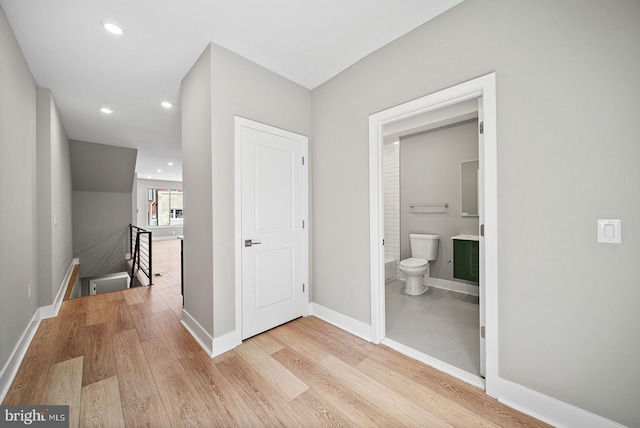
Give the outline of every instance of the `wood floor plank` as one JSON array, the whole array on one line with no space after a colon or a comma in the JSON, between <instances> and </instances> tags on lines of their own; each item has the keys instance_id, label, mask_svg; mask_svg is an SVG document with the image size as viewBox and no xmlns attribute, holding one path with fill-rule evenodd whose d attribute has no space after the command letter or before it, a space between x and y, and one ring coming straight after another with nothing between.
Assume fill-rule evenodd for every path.
<instances>
[{"instance_id":1,"label":"wood floor plank","mask_svg":"<svg viewBox=\"0 0 640 428\"><path fill-rule=\"evenodd\" d=\"M254 342L246 341L235 349L236 353L273 387L285 400L290 401L308 389L307 385L280 364Z\"/></svg>"},{"instance_id":2,"label":"wood floor plank","mask_svg":"<svg viewBox=\"0 0 640 428\"><path fill-rule=\"evenodd\" d=\"M216 364L221 362L227 359L237 355L233 349L222 354L216 356L212 358L212 361Z\"/></svg>"},{"instance_id":3,"label":"wood floor plank","mask_svg":"<svg viewBox=\"0 0 640 428\"><path fill-rule=\"evenodd\" d=\"M53 405L69 405L69 425L71 428L79 426L79 422L82 382L82 376L83 356L71 359L55 364L51 366L44 386L41 399L42 404Z\"/></svg>"},{"instance_id":4,"label":"wood floor plank","mask_svg":"<svg viewBox=\"0 0 640 428\"><path fill-rule=\"evenodd\" d=\"M128 306L123 298L110 304L110 309L108 317L109 321L107 324L109 328L109 334L113 337L118 334L128 330L135 329L135 322L129 311Z\"/></svg>"},{"instance_id":5,"label":"wood floor plank","mask_svg":"<svg viewBox=\"0 0 640 428\"><path fill-rule=\"evenodd\" d=\"M117 377L114 376L83 387L82 392L80 411L80 426L85 427L115 427L113 428L125 427L125 423L124 418Z\"/></svg>"},{"instance_id":6,"label":"wood floor plank","mask_svg":"<svg viewBox=\"0 0 640 428\"><path fill-rule=\"evenodd\" d=\"M36 356L27 358L23 360L10 388L1 404L8 405L17 405L38 404L42 403L41 398L41 393L45 383L50 365L50 358L44 358Z\"/></svg>"},{"instance_id":7,"label":"wood floor plank","mask_svg":"<svg viewBox=\"0 0 640 428\"><path fill-rule=\"evenodd\" d=\"M163 336L163 333L153 314L145 303L138 303L140 304L129 305L128 308L136 329L141 341L149 340L150 339Z\"/></svg>"},{"instance_id":8,"label":"wood floor plank","mask_svg":"<svg viewBox=\"0 0 640 428\"><path fill-rule=\"evenodd\" d=\"M388 366L370 358L367 358L356 366L359 371L382 384L436 416L456 426L499 427L494 423L485 419L470 411L466 408L450 400L445 398L420 384L388 368Z\"/></svg>"},{"instance_id":9,"label":"wood floor plank","mask_svg":"<svg viewBox=\"0 0 640 428\"><path fill-rule=\"evenodd\" d=\"M308 385L328 403L341 410L352 426L382 426L391 427L400 425L397 421L371 404L360 395L354 392L339 379L337 379L315 362L288 348L285 348L273 354L273 358L277 360Z\"/></svg>"},{"instance_id":10,"label":"wood floor plank","mask_svg":"<svg viewBox=\"0 0 640 428\"><path fill-rule=\"evenodd\" d=\"M172 426L167 415L162 401L158 394L147 397L140 397L134 402L129 402L123 401L123 411L125 422L125 426L131 427L171 428Z\"/></svg>"},{"instance_id":11,"label":"wood floor plank","mask_svg":"<svg viewBox=\"0 0 640 428\"><path fill-rule=\"evenodd\" d=\"M301 334L293 329L291 324L287 324L271 330L266 334L273 336L283 343L286 343L288 347L294 350L305 357L318 363L329 355L329 351L316 343L310 340L303 334Z\"/></svg>"},{"instance_id":12,"label":"wood floor plank","mask_svg":"<svg viewBox=\"0 0 640 428\"><path fill-rule=\"evenodd\" d=\"M156 313L154 315L173 351L178 357L183 357L189 352L195 352L202 349L198 343L179 322L179 320L171 310L168 310Z\"/></svg>"},{"instance_id":13,"label":"wood floor plank","mask_svg":"<svg viewBox=\"0 0 640 428\"><path fill-rule=\"evenodd\" d=\"M417 361L390 348L384 345L376 345L369 343L370 346L367 348L368 359L372 359L384 365L389 369L402 375L408 378L412 378L416 373L418 369L422 365L416 365Z\"/></svg>"},{"instance_id":14,"label":"wood floor plank","mask_svg":"<svg viewBox=\"0 0 640 428\"><path fill-rule=\"evenodd\" d=\"M215 419L210 422L213 426L234 427L246 427L261 426L261 421L244 402L208 356L201 350L200 352L189 352L179 359L180 364L193 385L201 396L208 398L208 405Z\"/></svg>"},{"instance_id":15,"label":"wood floor plank","mask_svg":"<svg viewBox=\"0 0 640 428\"><path fill-rule=\"evenodd\" d=\"M109 328L106 323L102 323L85 327L85 339L84 344L85 348L83 352L84 359L83 370L83 387L105 379L110 378L117 375L113 345L113 338L109 333Z\"/></svg>"},{"instance_id":16,"label":"wood floor plank","mask_svg":"<svg viewBox=\"0 0 640 428\"><path fill-rule=\"evenodd\" d=\"M341 360L346 362L353 367L366 358L366 353L360 351L353 345L353 341L357 339L352 336L345 338L338 329L332 329L328 328L323 324L319 324L320 328L310 325L309 320L305 318L299 318L297 322L291 325L291 329L301 334L309 340L316 343ZM309 318L316 318L314 317L306 317Z\"/></svg>"},{"instance_id":17,"label":"wood floor plank","mask_svg":"<svg viewBox=\"0 0 640 428\"><path fill-rule=\"evenodd\" d=\"M126 426L170 426L169 420L150 369L136 330L134 329L119 334L114 337L113 342L120 394L123 404L123 410Z\"/></svg>"},{"instance_id":18,"label":"wood floor plank","mask_svg":"<svg viewBox=\"0 0 640 428\"><path fill-rule=\"evenodd\" d=\"M173 426L208 426L214 418L210 408L204 405L205 400L200 395L189 380L167 341L164 337L156 337L142 343L144 351L169 418Z\"/></svg>"},{"instance_id":19,"label":"wood floor plank","mask_svg":"<svg viewBox=\"0 0 640 428\"><path fill-rule=\"evenodd\" d=\"M58 335L61 330L62 318L57 317L42 320L39 325L10 388L5 397L3 403L7 405L32 404L40 403L40 399L42 388L46 379L51 361L52 351L56 349L58 342Z\"/></svg>"},{"instance_id":20,"label":"wood floor plank","mask_svg":"<svg viewBox=\"0 0 640 428\"><path fill-rule=\"evenodd\" d=\"M46 356L50 356L51 349L55 347L59 341L58 335L61 330L62 318L57 317L42 320L39 325L28 349L25 354L25 358L38 357L45 361Z\"/></svg>"},{"instance_id":21,"label":"wood floor plank","mask_svg":"<svg viewBox=\"0 0 640 428\"><path fill-rule=\"evenodd\" d=\"M87 305L86 326L89 326L105 322L108 318L110 305L109 299L108 299L106 294L103 294L94 296L90 299L87 299Z\"/></svg>"},{"instance_id":22,"label":"wood floor plank","mask_svg":"<svg viewBox=\"0 0 640 428\"><path fill-rule=\"evenodd\" d=\"M60 330L57 336L52 358L51 363L53 364L75 358L83 355L84 349L84 343L83 345L86 313L77 313L77 314L65 316L59 326Z\"/></svg>"},{"instance_id":23,"label":"wood floor plank","mask_svg":"<svg viewBox=\"0 0 640 428\"><path fill-rule=\"evenodd\" d=\"M251 411L255 413L265 426L277 427L278 426L285 426L276 415L276 403L279 395L250 368L238 355L226 359L216 365L228 380L244 402L250 406Z\"/></svg>"},{"instance_id":24,"label":"wood floor plank","mask_svg":"<svg viewBox=\"0 0 640 428\"><path fill-rule=\"evenodd\" d=\"M136 330L130 330L115 336L113 340L114 352L121 396L124 402L134 402L141 398L157 395L157 389L154 379L147 362L141 343L137 334Z\"/></svg>"},{"instance_id":25,"label":"wood floor plank","mask_svg":"<svg viewBox=\"0 0 640 428\"><path fill-rule=\"evenodd\" d=\"M482 417L502 427L550 427L547 424L509 408L496 400L488 396L481 390L473 387L461 381L427 366L423 366L414 377L413 380L435 391L442 396L458 403L473 412L482 415Z\"/></svg>"},{"instance_id":26,"label":"wood floor plank","mask_svg":"<svg viewBox=\"0 0 640 428\"><path fill-rule=\"evenodd\" d=\"M127 305L134 305L144 303L144 301L141 296L139 292L139 287L134 287L129 289L121 291L122 294Z\"/></svg>"},{"instance_id":27,"label":"wood floor plank","mask_svg":"<svg viewBox=\"0 0 640 428\"><path fill-rule=\"evenodd\" d=\"M321 364L325 369L329 371L335 376L343 380L351 389L365 397L371 403L404 425L410 426L418 421L421 425L432 427L446 427L453 426L435 415L429 412L373 379L368 376L363 374L345 362L330 354Z\"/></svg>"},{"instance_id":28,"label":"wood floor plank","mask_svg":"<svg viewBox=\"0 0 640 428\"><path fill-rule=\"evenodd\" d=\"M80 313L86 313L88 298L75 298L68 300L62 302L57 318L63 318L69 315L72 315Z\"/></svg>"},{"instance_id":29,"label":"wood floor plank","mask_svg":"<svg viewBox=\"0 0 640 428\"><path fill-rule=\"evenodd\" d=\"M153 313L168 310L170 309L162 297L154 289L152 285L148 287L143 287L139 288L139 292L142 298L148 306Z\"/></svg>"},{"instance_id":30,"label":"wood floor plank","mask_svg":"<svg viewBox=\"0 0 640 428\"><path fill-rule=\"evenodd\" d=\"M324 399L312 389L310 389L294 399L291 404L296 408L305 409L305 413L311 417L305 422L304 426L339 427L346 427L353 426L352 422L337 408Z\"/></svg>"},{"instance_id":31,"label":"wood floor plank","mask_svg":"<svg viewBox=\"0 0 640 428\"><path fill-rule=\"evenodd\" d=\"M249 339L245 342L252 342L256 344L263 350L269 354L272 354L284 348L285 345L268 332L255 336Z\"/></svg>"},{"instance_id":32,"label":"wood floor plank","mask_svg":"<svg viewBox=\"0 0 640 428\"><path fill-rule=\"evenodd\" d=\"M154 316L156 320L165 334L173 334L180 335L187 331L185 327L179 323L179 319L169 308L167 310L155 313ZM197 349L201 349L198 345Z\"/></svg>"}]
</instances>

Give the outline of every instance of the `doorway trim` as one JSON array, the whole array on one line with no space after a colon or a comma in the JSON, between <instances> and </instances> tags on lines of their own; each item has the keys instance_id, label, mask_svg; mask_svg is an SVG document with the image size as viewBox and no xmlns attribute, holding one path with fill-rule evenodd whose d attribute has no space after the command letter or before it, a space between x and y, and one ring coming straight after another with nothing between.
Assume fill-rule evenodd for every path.
<instances>
[{"instance_id":1,"label":"doorway trim","mask_svg":"<svg viewBox=\"0 0 640 428\"><path fill-rule=\"evenodd\" d=\"M484 170L483 188L484 192L484 266L485 294L484 298L486 358L485 392L496 399L498 395L498 290L497 191L497 132L496 109L496 81L495 72L477 78L371 115L369 119L370 251L371 307L371 338L374 343L379 343L386 337L385 324L385 298L384 253L383 241L384 235L384 208L382 154L383 142L383 127L389 124L470 99L481 98L484 116L484 150L480 155Z\"/></svg>"}]
</instances>

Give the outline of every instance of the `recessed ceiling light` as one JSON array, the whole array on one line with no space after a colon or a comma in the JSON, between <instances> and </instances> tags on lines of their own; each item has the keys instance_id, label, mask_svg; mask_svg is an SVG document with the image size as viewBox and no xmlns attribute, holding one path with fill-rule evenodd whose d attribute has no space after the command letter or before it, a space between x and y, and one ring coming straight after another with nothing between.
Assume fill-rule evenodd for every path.
<instances>
[{"instance_id":1,"label":"recessed ceiling light","mask_svg":"<svg viewBox=\"0 0 640 428\"><path fill-rule=\"evenodd\" d=\"M392 144L397 145L399 144L399 141L396 141Z\"/></svg>"},{"instance_id":2,"label":"recessed ceiling light","mask_svg":"<svg viewBox=\"0 0 640 428\"><path fill-rule=\"evenodd\" d=\"M161 104L162 107L167 108L167 109L172 107L172 104L170 102L166 101L162 101Z\"/></svg>"},{"instance_id":3,"label":"recessed ceiling light","mask_svg":"<svg viewBox=\"0 0 640 428\"><path fill-rule=\"evenodd\" d=\"M108 31L113 34L118 35L122 35L124 32L123 28L121 25L114 21L109 19L102 19L101 21L101 25Z\"/></svg>"},{"instance_id":4,"label":"recessed ceiling light","mask_svg":"<svg viewBox=\"0 0 640 428\"><path fill-rule=\"evenodd\" d=\"M163 171L159 169L158 168L157 172L160 173Z\"/></svg>"},{"instance_id":5,"label":"recessed ceiling light","mask_svg":"<svg viewBox=\"0 0 640 428\"><path fill-rule=\"evenodd\" d=\"M115 111L108 107L103 107L99 110L102 112L106 114L111 114Z\"/></svg>"},{"instance_id":6,"label":"recessed ceiling light","mask_svg":"<svg viewBox=\"0 0 640 428\"><path fill-rule=\"evenodd\" d=\"M146 177L149 179L151 179L153 177L149 175L149 176Z\"/></svg>"},{"instance_id":7,"label":"recessed ceiling light","mask_svg":"<svg viewBox=\"0 0 640 428\"><path fill-rule=\"evenodd\" d=\"M168 162L169 167L170 166L173 166L175 164L172 162Z\"/></svg>"}]
</instances>

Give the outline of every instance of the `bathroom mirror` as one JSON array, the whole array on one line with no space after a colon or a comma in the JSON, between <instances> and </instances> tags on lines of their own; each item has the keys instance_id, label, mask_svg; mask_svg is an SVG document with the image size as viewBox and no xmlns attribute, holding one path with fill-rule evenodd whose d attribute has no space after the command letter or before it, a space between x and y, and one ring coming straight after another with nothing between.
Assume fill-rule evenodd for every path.
<instances>
[{"instance_id":1,"label":"bathroom mirror","mask_svg":"<svg viewBox=\"0 0 640 428\"><path fill-rule=\"evenodd\" d=\"M478 216L478 178L479 160L461 161L461 188L460 192L461 196L461 216Z\"/></svg>"}]
</instances>

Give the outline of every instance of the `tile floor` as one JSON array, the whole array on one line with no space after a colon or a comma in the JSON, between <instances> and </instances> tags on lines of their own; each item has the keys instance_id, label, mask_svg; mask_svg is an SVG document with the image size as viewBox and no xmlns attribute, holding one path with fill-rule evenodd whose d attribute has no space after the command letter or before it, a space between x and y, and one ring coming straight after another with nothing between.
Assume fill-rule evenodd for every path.
<instances>
[{"instance_id":1,"label":"tile floor","mask_svg":"<svg viewBox=\"0 0 640 428\"><path fill-rule=\"evenodd\" d=\"M404 293L405 281L396 280L386 284L386 334L388 338L476 375L480 375L479 346L479 302L478 297L431 287L426 293L420 296L409 296Z\"/></svg>"}]
</instances>

